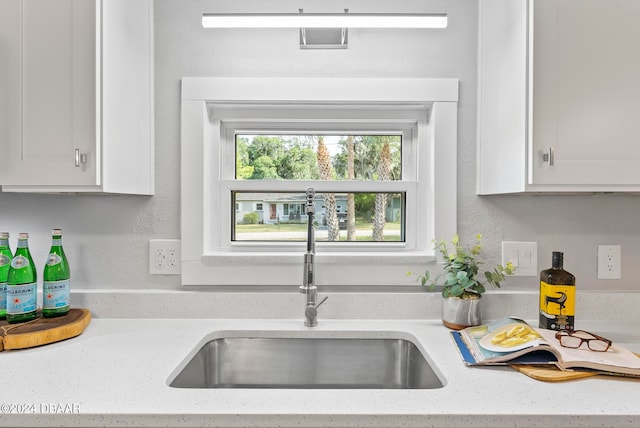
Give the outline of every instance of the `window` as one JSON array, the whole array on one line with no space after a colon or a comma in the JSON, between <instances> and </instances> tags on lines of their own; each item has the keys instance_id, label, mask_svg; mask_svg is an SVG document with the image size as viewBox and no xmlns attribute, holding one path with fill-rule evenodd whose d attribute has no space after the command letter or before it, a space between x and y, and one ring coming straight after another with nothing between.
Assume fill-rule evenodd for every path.
<instances>
[{"instance_id":1,"label":"window","mask_svg":"<svg viewBox=\"0 0 640 428\"><path fill-rule=\"evenodd\" d=\"M259 133L249 134L234 131L235 180L316 180L330 181L353 180L363 181L402 180L402 135L311 135ZM404 210L400 208L393 210L388 209L388 200L404 200L406 193L338 193L329 192L316 194L315 220L317 227L316 239L320 241L342 242L365 241L385 242L392 241L404 241ZM304 210L305 192L291 193L283 192L275 193L275 188L267 192L233 192L233 199L237 201L261 199L271 207L270 215L257 225L253 213L236 213L231 241L260 240L278 241L305 240L307 236L306 225L308 218ZM222 144L232 147L230 141ZM309 124L310 129L319 125ZM278 187L279 182L270 185Z\"/></svg>"},{"instance_id":2,"label":"window","mask_svg":"<svg viewBox=\"0 0 640 428\"><path fill-rule=\"evenodd\" d=\"M242 180L375 181L405 181L410 177L403 177L402 166L411 160L407 159L403 162L402 152L412 153L412 133L410 128L405 139L403 133L391 134L340 135L323 133L315 135L301 134L274 134L270 132L256 132L249 134L238 131L233 133L235 164L234 180ZM339 193L328 192L317 194L315 200L316 241L337 242L405 242L405 216L404 203L407 193ZM241 212L236 214L233 224L232 241L277 241L306 240L308 217L304 209L305 193L275 193L273 189L267 193L233 192L234 201L261 199L271 207L270 213L258 225L254 214ZM318 128L318 124L308 123L309 129ZM232 147L230 140L222 144ZM392 129L402 129L397 125L392 125ZM320 113L313 113L316 119Z\"/></svg>"},{"instance_id":3,"label":"window","mask_svg":"<svg viewBox=\"0 0 640 428\"><path fill-rule=\"evenodd\" d=\"M433 256L432 238L451 235L456 229L456 171L457 79L310 79L184 78L182 90L182 202L183 285L248 285L297 285L302 275L302 256L306 250L304 194L310 186L316 190L316 282L320 285L409 285L405 272L417 269ZM362 164L356 174L347 172L346 145L356 142Z\"/></svg>"}]
</instances>

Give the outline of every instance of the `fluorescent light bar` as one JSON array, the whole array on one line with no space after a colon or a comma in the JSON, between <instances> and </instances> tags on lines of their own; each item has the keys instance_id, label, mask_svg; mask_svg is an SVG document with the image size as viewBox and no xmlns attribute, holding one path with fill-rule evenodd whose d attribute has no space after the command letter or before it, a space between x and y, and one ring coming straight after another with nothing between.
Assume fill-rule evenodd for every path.
<instances>
[{"instance_id":1,"label":"fluorescent light bar","mask_svg":"<svg viewBox=\"0 0 640 428\"><path fill-rule=\"evenodd\" d=\"M298 13L282 14L267 13L261 14L219 14L207 13L202 16L202 25L206 28L447 28L447 14L355 14L351 13L329 14Z\"/></svg>"}]
</instances>

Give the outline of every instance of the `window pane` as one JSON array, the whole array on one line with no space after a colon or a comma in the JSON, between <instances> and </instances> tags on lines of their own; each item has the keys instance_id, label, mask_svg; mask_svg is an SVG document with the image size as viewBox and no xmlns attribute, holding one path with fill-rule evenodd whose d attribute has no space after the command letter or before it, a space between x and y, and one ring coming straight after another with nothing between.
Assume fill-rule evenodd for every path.
<instances>
[{"instance_id":1,"label":"window pane","mask_svg":"<svg viewBox=\"0 0 640 428\"><path fill-rule=\"evenodd\" d=\"M401 135L292 135L288 134L277 135L238 134L235 139L236 167L235 179L338 180L401 180Z\"/></svg>"},{"instance_id":2,"label":"window pane","mask_svg":"<svg viewBox=\"0 0 640 428\"><path fill-rule=\"evenodd\" d=\"M405 194L399 193L315 193L315 237L317 241L404 242ZM307 215L305 211L305 193L247 192L233 192L234 205L236 209L234 217L233 241L305 241L307 237ZM353 204L354 215L353 227L349 228L349 204ZM251 208L262 203L263 211L255 211Z\"/></svg>"}]
</instances>

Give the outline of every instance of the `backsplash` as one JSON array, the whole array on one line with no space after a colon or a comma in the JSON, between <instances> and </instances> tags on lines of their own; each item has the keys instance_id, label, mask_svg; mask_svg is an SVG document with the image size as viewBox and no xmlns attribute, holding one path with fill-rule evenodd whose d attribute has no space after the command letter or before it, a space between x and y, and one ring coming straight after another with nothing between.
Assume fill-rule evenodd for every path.
<instances>
[{"instance_id":1,"label":"backsplash","mask_svg":"<svg viewBox=\"0 0 640 428\"><path fill-rule=\"evenodd\" d=\"M77 290L72 293L72 306L90 309L94 318L144 318L237 319L299 319L301 326L304 318L305 296L297 291L272 293L150 290ZM329 297L318 310L319 324L325 319L410 319L439 320L441 315L441 295L437 293L320 293L319 298ZM609 320L638 323L640 318L636 309L640 304L640 293L615 293L586 292L577 294L576 315L576 326L580 326L580 321ZM483 320L489 320L507 316L515 316L534 321L538 320L538 292L494 292L486 293L483 299Z\"/></svg>"}]
</instances>

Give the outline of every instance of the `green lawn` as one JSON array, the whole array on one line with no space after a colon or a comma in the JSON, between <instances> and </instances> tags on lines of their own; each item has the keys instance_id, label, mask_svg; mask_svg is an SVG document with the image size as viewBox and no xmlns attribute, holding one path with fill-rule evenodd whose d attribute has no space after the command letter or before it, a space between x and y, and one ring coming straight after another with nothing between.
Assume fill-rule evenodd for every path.
<instances>
[{"instance_id":1,"label":"green lawn","mask_svg":"<svg viewBox=\"0 0 640 428\"><path fill-rule=\"evenodd\" d=\"M307 227L306 223L283 223L277 224L240 224L236 225L236 234L265 234L264 239L263 237L251 239L252 240L260 239L269 240L269 234L286 233L293 233L298 232L302 234L306 233ZM358 219L356 222L356 230L360 232L356 238L357 241L372 241L372 223L364 220ZM385 241L400 241L400 234L396 231L399 231L401 226L399 222L387 222L385 226L385 232L396 232L385 236ZM340 230L340 241L346 241L346 230ZM324 228L316 226L316 236ZM279 238L285 240L296 238Z\"/></svg>"}]
</instances>

